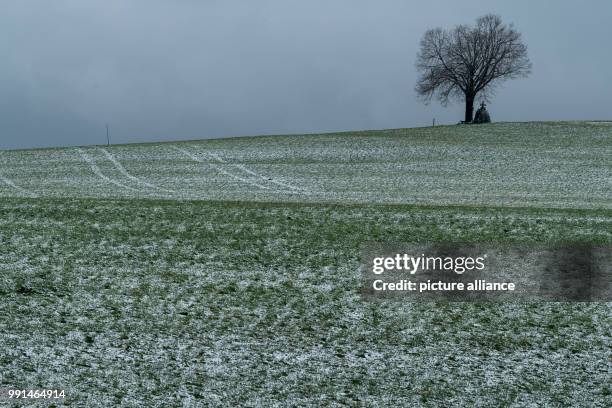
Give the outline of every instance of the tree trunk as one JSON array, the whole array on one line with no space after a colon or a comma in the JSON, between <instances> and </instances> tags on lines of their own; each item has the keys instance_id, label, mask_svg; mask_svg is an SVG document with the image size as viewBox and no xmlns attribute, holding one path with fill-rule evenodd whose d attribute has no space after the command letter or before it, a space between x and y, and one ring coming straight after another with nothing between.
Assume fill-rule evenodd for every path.
<instances>
[{"instance_id":1,"label":"tree trunk","mask_svg":"<svg viewBox=\"0 0 612 408\"><path fill-rule=\"evenodd\" d=\"M465 99L466 103L465 110L465 122L467 123L471 123L473 119L473 115L474 105L475 95L471 95L467 94Z\"/></svg>"}]
</instances>

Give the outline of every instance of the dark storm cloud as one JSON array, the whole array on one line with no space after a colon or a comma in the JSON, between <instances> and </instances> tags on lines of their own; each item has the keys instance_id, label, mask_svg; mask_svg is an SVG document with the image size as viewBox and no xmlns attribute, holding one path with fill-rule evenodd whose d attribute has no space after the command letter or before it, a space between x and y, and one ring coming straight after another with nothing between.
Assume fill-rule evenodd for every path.
<instances>
[{"instance_id":1,"label":"dark storm cloud","mask_svg":"<svg viewBox=\"0 0 612 408\"><path fill-rule=\"evenodd\" d=\"M290 133L421 126L429 124L434 116L439 123L455 123L463 116L461 103L444 108L434 103L427 107L417 100L413 90L416 78L414 62L420 37L427 28L473 22L475 17L493 11L522 31L535 69L530 79L509 82L499 90L489 109L495 120L611 119L612 111L611 53L607 52L612 31L607 19L612 13L612 4L606 1L590 1L587 5L572 1L442 1L420 2L396 1L100 1L40 1L16 0L4 2L0 19L0 48L4 57L0 69L0 127L2 148L104 143L104 124L110 123L112 143L275 133Z\"/></svg>"}]
</instances>

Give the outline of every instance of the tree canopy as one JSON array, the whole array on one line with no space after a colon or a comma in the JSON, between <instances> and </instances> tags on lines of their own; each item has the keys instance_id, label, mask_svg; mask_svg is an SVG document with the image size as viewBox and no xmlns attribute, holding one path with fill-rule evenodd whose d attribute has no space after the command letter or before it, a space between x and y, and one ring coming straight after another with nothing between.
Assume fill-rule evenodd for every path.
<instances>
[{"instance_id":1,"label":"tree canopy","mask_svg":"<svg viewBox=\"0 0 612 408\"><path fill-rule=\"evenodd\" d=\"M451 30L437 28L426 31L421 41L416 65L420 74L416 87L417 93L428 103L434 96L443 104L447 104L450 99L466 99L465 122L472 122L473 107L477 94L487 99L498 84L505 80L529 76L532 66L527 54L527 46L522 42L521 35L513 26L504 24L499 16L490 14L477 18L475 26L460 25Z\"/></svg>"}]
</instances>

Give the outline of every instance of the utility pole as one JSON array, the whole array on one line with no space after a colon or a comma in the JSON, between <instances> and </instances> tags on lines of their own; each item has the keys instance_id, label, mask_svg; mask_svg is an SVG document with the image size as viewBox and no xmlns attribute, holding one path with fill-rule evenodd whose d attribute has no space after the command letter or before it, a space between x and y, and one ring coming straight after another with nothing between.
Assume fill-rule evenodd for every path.
<instances>
[{"instance_id":1,"label":"utility pole","mask_svg":"<svg viewBox=\"0 0 612 408\"><path fill-rule=\"evenodd\" d=\"M109 134L109 127L107 123L106 125L106 131L107 143L107 147L110 143Z\"/></svg>"}]
</instances>

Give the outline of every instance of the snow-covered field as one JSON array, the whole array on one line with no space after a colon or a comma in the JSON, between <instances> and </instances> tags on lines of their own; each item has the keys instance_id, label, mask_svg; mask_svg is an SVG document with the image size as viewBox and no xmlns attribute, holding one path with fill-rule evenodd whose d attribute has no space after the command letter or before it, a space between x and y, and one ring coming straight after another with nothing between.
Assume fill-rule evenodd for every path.
<instances>
[{"instance_id":1,"label":"snow-covered field","mask_svg":"<svg viewBox=\"0 0 612 408\"><path fill-rule=\"evenodd\" d=\"M607 407L612 405L610 303L454 304L433 303L367 302L359 295L359 248L364 241L464 241L612 243L612 125L573 122L460 126L327 135L262 137L143 145L69 148L0 152L0 387L66 388L70 406L188 406L515 406Z\"/></svg>"},{"instance_id":2,"label":"snow-covered field","mask_svg":"<svg viewBox=\"0 0 612 408\"><path fill-rule=\"evenodd\" d=\"M570 123L499 124L474 128L457 126L319 135L242 138L193 142L49 149L0 152L0 197L56 197L139 198L295 202L406 203L440 205L449 204L575 208L612 208L610 193L612 186L612 125L604 124Z\"/></svg>"}]
</instances>

